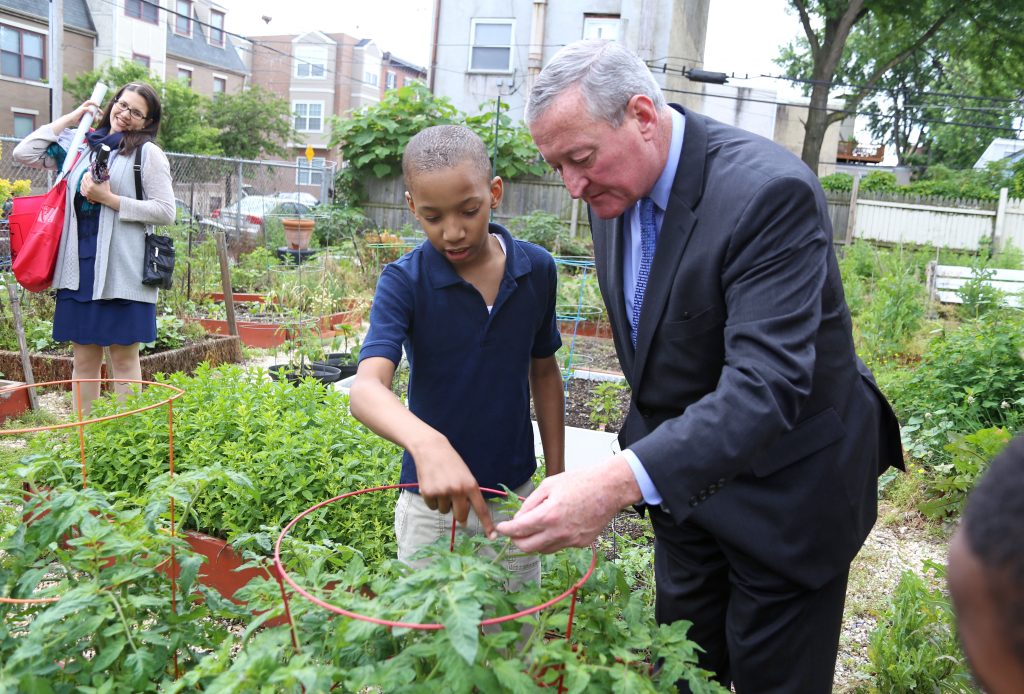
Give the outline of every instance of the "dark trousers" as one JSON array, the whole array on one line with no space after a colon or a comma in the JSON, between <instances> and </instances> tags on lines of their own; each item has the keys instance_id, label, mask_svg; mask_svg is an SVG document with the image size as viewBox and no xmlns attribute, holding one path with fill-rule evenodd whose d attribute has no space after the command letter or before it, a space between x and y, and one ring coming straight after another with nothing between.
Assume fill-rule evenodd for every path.
<instances>
[{"instance_id":1,"label":"dark trousers","mask_svg":"<svg viewBox=\"0 0 1024 694\"><path fill-rule=\"evenodd\" d=\"M731 547L724 546L694 520L676 526L670 517L655 507L648 510L655 530L656 616L658 623L669 623L682 619L693 622L688 637L704 649L698 665L714 673L723 686L733 685L737 694L828 694L832 689L849 567L819 589L811 589L798 585ZM684 683L679 691L689 692Z\"/></svg>"}]
</instances>

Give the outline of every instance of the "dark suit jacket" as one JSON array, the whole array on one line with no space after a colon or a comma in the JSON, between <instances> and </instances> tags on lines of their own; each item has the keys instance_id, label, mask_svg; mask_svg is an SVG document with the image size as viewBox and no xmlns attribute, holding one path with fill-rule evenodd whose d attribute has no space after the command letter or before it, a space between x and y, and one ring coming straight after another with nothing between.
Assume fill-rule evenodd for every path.
<instances>
[{"instance_id":1,"label":"dark suit jacket","mask_svg":"<svg viewBox=\"0 0 1024 694\"><path fill-rule=\"evenodd\" d=\"M822 187L806 165L782 147L747 132L687 111L683 149L648 282L635 351L631 343L622 287L623 219L602 220L591 214L597 273L612 325L617 354L632 389L631 405L619 439L639 457L664 499L662 506L678 524L689 519L711 531L719 541L805 586L818 587L847 567L876 519L877 475L890 465L903 467L897 421L866 367L855 355L850 318L832 245L832 230Z\"/></svg>"}]
</instances>

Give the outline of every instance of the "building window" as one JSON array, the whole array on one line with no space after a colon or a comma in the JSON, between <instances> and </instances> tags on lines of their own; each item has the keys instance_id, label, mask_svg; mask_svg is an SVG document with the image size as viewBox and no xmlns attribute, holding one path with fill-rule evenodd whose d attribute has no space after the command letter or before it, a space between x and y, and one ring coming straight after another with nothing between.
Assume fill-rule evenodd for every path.
<instances>
[{"instance_id":1,"label":"building window","mask_svg":"<svg viewBox=\"0 0 1024 694\"><path fill-rule=\"evenodd\" d=\"M190 0L176 0L175 6L174 27L175 33L185 36L191 36L191 16L192 4Z\"/></svg>"},{"instance_id":2,"label":"building window","mask_svg":"<svg viewBox=\"0 0 1024 694\"><path fill-rule=\"evenodd\" d=\"M193 69L179 66L177 69L177 79L180 81L185 83L188 87L192 88L193 73Z\"/></svg>"},{"instance_id":3,"label":"building window","mask_svg":"<svg viewBox=\"0 0 1024 694\"><path fill-rule=\"evenodd\" d=\"M472 19L469 71L474 72L512 72L513 20Z\"/></svg>"},{"instance_id":4,"label":"building window","mask_svg":"<svg viewBox=\"0 0 1024 694\"><path fill-rule=\"evenodd\" d=\"M296 171L296 185L322 185L325 165L325 157L315 157L311 160L308 160L304 157L296 157L296 163L298 167Z\"/></svg>"},{"instance_id":5,"label":"building window","mask_svg":"<svg viewBox=\"0 0 1024 694\"><path fill-rule=\"evenodd\" d=\"M145 0L125 0L125 15L141 20L158 25L159 17L159 4Z\"/></svg>"},{"instance_id":6,"label":"building window","mask_svg":"<svg viewBox=\"0 0 1024 694\"><path fill-rule=\"evenodd\" d=\"M226 92L227 82L227 78L214 76L213 79L213 95L222 94Z\"/></svg>"},{"instance_id":7,"label":"building window","mask_svg":"<svg viewBox=\"0 0 1024 694\"><path fill-rule=\"evenodd\" d=\"M368 85L376 87L379 86L379 75L376 73L368 71L364 71L364 83Z\"/></svg>"},{"instance_id":8,"label":"building window","mask_svg":"<svg viewBox=\"0 0 1024 694\"><path fill-rule=\"evenodd\" d=\"M143 66L147 68L151 68L151 60L149 56L133 53L132 56L132 62Z\"/></svg>"},{"instance_id":9,"label":"building window","mask_svg":"<svg viewBox=\"0 0 1024 694\"><path fill-rule=\"evenodd\" d=\"M327 47L320 45L297 45L295 49L296 68L295 76L301 78L321 78L325 75L327 58Z\"/></svg>"},{"instance_id":10,"label":"building window","mask_svg":"<svg viewBox=\"0 0 1024 694\"><path fill-rule=\"evenodd\" d=\"M323 102L293 102L294 124L294 129L299 132L322 132L323 128Z\"/></svg>"},{"instance_id":11,"label":"building window","mask_svg":"<svg viewBox=\"0 0 1024 694\"><path fill-rule=\"evenodd\" d=\"M0 73L6 76L35 81L41 81L46 74L45 55L45 37L40 34L0 24Z\"/></svg>"},{"instance_id":12,"label":"building window","mask_svg":"<svg viewBox=\"0 0 1024 694\"><path fill-rule=\"evenodd\" d=\"M209 41L211 45L219 46L223 47L225 45L224 22L225 17L224 13L212 9L210 13Z\"/></svg>"},{"instance_id":13,"label":"building window","mask_svg":"<svg viewBox=\"0 0 1024 694\"><path fill-rule=\"evenodd\" d=\"M35 116L31 114L14 112L13 115L13 135L17 138L21 139L26 137L36 129L35 122Z\"/></svg>"},{"instance_id":14,"label":"building window","mask_svg":"<svg viewBox=\"0 0 1024 694\"><path fill-rule=\"evenodd\" d=\"M585 39L608 40L617 41L619 32L620 19L618 15L595 15L584 15L583 33L582 38Z\"/></svg>"},{"instance_id":15,"label":"building window","mask_svg":"<svg viewBox=\"0 0 1024 694\"><path fill-rule=\"evenodd\" d=\"M397 76L395 72L388 71L386 74L386 89L395 89L397 85Z\"/></svg>"}]
</instances>

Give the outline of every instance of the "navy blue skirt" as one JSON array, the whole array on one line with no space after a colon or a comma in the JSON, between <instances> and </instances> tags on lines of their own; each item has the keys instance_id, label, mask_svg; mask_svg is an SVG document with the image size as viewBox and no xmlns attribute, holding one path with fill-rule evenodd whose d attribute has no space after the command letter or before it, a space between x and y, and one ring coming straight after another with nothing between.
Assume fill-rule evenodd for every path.
<instances>
[{"instance_id":1,"label":"navy blue skirt","mask_svg":"<svg viewBox=\"0 0 1024 694\"><path fill-rule=\"evenodd\" d=\"M69 341L79 344L104 346L154 342L156 338L156 304L120 299L92 300L99 216L99 205L88 211L82 210L84 199L79 193L75 195L75 211L78 222L78 241L80 281L78 290L58 289L56 297L56 307L53 322L53 339L58 342Z\"/></svg>"}]
</instances>

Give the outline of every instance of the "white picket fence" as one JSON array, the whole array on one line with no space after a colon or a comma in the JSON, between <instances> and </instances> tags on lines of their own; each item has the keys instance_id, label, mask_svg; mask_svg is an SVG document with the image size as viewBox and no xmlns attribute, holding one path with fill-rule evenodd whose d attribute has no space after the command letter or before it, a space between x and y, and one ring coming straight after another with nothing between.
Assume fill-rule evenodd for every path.
<instances>
[{"instance_id":1,"label":"white picket fence","mask_svg":"<svg viewBox=\"0 0 1024 694\"><path fill-rule=\"evenodd\" d=\"M850 194L841 195L829 194L829 206L837 241L849 241L863 239L886 243L925 244L953 249L976 250L983 241L991 242L994 248L1002 248L1009 244L1024 249L1024 200L1008 198L1005 187L998 202L986 203L970 200L953 200L938 198L895 196L857 196L850 214Z\"/></svg>"}]
</instances>

